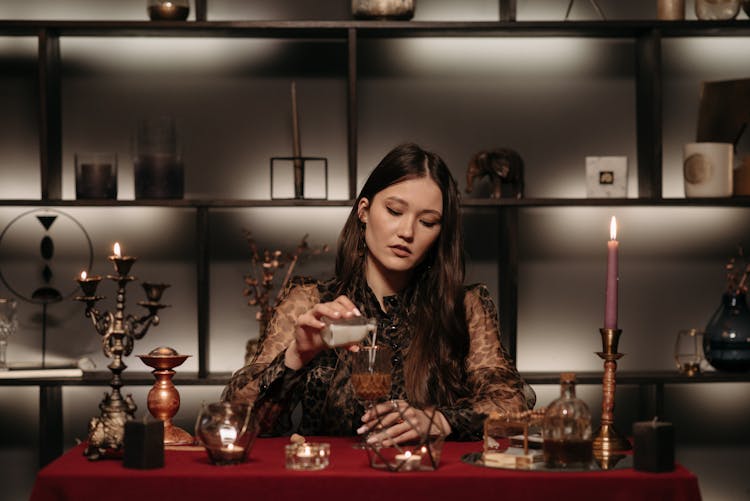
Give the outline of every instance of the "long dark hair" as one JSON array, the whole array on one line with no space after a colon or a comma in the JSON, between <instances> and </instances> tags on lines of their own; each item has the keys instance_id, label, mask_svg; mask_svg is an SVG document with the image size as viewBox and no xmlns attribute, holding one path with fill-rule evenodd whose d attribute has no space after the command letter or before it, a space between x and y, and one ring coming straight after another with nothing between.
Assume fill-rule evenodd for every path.
<instances>
[{"instance_id":1,"label":"long dark hair","mask_svg":"<svg viewBox=\"0 0 750 501\"><path fill-rule=\"evenodd\" d=\"M443 202L440 234L425 258L413 272L414 291L409 326L415 330L404 364L406 392L410 402L415 406L438 405L450 405L466 394L466 362L469 346L469 339L463 300L464 294L463 284L465 269L460 211L460 201L458 188L446 165L438 155L424 150L416 144L408 143L396 147L385 156L369 176L354 205L339 237L336 262L336 274L340 293L350 293L364 285L364 270L365 256L364 227L359 218L358 207L360 199L366 198L371 202L376 194L389 186L408 179L428 177L438 185L442 193Z\"/></svg>"}]
</instances>

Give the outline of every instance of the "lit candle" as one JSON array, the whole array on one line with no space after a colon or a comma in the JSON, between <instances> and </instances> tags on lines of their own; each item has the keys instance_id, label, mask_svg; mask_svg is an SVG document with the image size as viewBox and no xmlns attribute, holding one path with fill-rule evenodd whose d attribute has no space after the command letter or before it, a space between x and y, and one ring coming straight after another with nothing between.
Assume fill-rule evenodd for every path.
<instances>
[{"instance_id":1,"label":"lit candle","mask_svg":"<svg viewBox=\"0 0 750 501\"><path fill-rule=\"evenodd\" d=\"M244 447L233 444L228 444L222 446L219 450L215 452L214 460L222 464L232 464L244 461L245 451Z\"/></svg>"},{"instance_id":2,"label":"lit candle","mask_svg":"<svg viewBox=\"0 0 750 501\"><path fill-rule=\"evenodd\" d=\"M617 329L618 309L618 283L619 279L618 270L618 253L619 243L616 238L617 236L617 226L616 217L612 216L610 226L610 239L607 244L608 249L607 260L607 270L605 300L605 316L604 329Z\"/></svg>"},{"instance_id":3,"label":"lit candle","mask_svg":"<svg viewBox=\"0 0 750 501\"><path fill-rule=\"evenodd\" d=\"M86 297L91 297L95 296L98 285L102 278L99 276L89 276L85 270L81 272L80 276L77 280L81 289Z\"/></svg>"},{"instance_id":4,"label":"lit candle","mask_svg":"<svg viewBox=\"0 0 750 501\"><path fill-rule=\"evenodd\" d=\"M311 446L306 444L297 449L297 457L302 458L312 458L313 455Z\"/></svg>"},{"instance_id":5,"label":"lit candle","mask_svg":"<svg viewBox=\"0 0 750 501\"><path fill-rule=\"evenodd\" d=\"M396 469L401 469L407 471L411 471L417 469L421 463L421 456L413 453L409 451L405 451L404 453L395 455L395 459L397 462Z\"/></svg>"},{"instance_id":6,"label":"lit candle","mask_svg":"<svg viewBox=\"0 0 750 501\"><path fill-rule=\"evenodd\" d=\"M119 243L115 242L113 249L113 255L108 257L109 260L113 262L115 269L120 276L126 276L129 272L133 264L136 260L136 258L131 256L124 256L122 253L121 247Z\"/></svg>"},{"instance_id":7,"label":"lit candle","mask_svg":"<svg viewBox=\"0 0 750 501\"><path fill-rule=\"evenodd\" d=\"M286 445L284 449L285 453L285 464L287 469L305 471L311 471L324 469L329 466L330 448L330 443L318 443L296 442L291 444Z\"/></svg>"}]
</instances>

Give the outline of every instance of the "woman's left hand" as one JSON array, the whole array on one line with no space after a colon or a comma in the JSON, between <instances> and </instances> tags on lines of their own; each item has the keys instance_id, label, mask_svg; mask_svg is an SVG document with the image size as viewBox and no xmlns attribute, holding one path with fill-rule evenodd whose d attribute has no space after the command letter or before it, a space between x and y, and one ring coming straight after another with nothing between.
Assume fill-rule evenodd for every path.
<instances>
[{"instance_id":1,"label":"woman's left hand","mask_svg":"<svg viewBox=\"0 0 750 501\"><path fill-rule=\"evenodd\" d=\"M447 420L442 413L433 408L419 409L409 406L407 402L402 400L391 400L376 405L368 410L362 417L363 424L356 432L361 435L374 430L366 441L370 444L380 442L385 446L411 441L418 440L427 433L431 435L440 435L449 436L451 428Z\"/></svg>"}]
</instances>

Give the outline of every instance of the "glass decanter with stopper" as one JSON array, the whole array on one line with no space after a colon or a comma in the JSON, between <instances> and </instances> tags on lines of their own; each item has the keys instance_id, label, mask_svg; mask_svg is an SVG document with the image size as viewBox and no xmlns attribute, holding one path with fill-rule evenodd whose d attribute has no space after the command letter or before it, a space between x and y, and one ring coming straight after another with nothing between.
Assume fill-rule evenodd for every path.
<instances>
[{"instance_id":1,"label":"glass decanter with stopper","mask_svg":"<svg viewBox=\"0 0 750 501\"><path fill-rule=\"evenodd\" d=\"M560 397L552 402L548 407L543 419L542 431L543 435L543 449L545 465L550 468L587 468L593 459L591 414L585 402L576 397L575 385L576 377L575 373L566 372L561 374L560 378L561 392Z\"/></svg>"}]
</instances>

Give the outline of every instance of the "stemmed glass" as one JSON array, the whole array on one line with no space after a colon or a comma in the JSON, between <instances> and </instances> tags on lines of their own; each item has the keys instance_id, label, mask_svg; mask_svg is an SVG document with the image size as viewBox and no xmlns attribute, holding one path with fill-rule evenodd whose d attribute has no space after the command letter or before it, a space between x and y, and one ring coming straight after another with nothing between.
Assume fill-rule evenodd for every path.
<instances>
[{"instance_id":1,"label":"stemmed glass","mask_svg":"<svg viewBox=\"0 0 750 501\"><path fill-rule=\"evenodd\" d=\"M387 399L390 393L392 376L391 371L392 367L391 363L392 351L387 346L379 345L360 346L358 351L351 353L351 382L355 397L366 410L372 409L377 402Z\"/></svg>"},{"instance_id":2,"label":"stemmed glass","mask_svg":"<svg viewBox=\"0 0 750 501\"><path fill-rule=\"evenodd\" d=\"M0 298L0 370L4 371L9 369L6 358L7 340L10 335L14 334L17 327L16 307L17 305L16 301L12 299Z\"/></svg>"}]
</instances>

